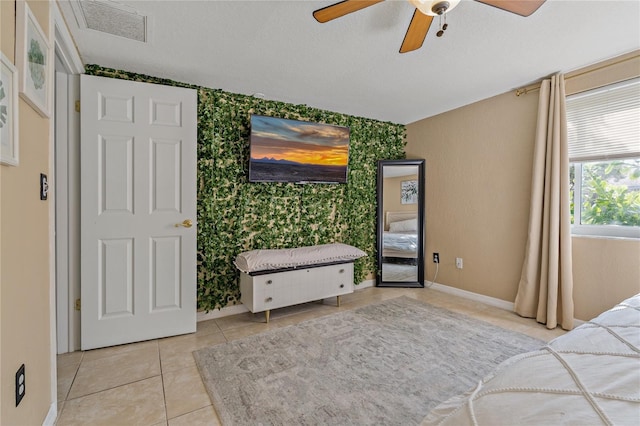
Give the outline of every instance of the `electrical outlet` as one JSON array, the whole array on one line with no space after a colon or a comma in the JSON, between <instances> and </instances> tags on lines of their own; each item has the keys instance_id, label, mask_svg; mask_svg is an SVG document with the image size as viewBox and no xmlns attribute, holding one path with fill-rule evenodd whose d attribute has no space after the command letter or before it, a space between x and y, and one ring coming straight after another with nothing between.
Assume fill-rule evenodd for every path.
<instances>
[{"instance_id":1,"label":"electrical outlet","mask_svg":"<svg viewBox=\"0 0 640 426\"><path fill-rule=\"evenodd\" d=\"M435 253L434 251L433 256L433 263L439 263L439 253Z\"/></svg>"},{"instance_id":2,"label":"electrical outlet","mask_svg":"<svg viewBox=\"0 0 640 426\"><path fill-rule=\"evenodd\" d=\"M26 385L25 366L26 365L22 364L16 373L15 378L15 389L16 407L17 407L25 395L26 389Z\"/></svg>"},{"instance_id":3,"label":"electrical outlet","mask_svg":"<svg viewBox=\"0 0 640 426\"><path fill-rule=\"evenodd\" d=\"M461 269L463 269L463 259L461 258L456 258L456 268Z\"/></svg>"},{"instance_id":4,"label":"electrical outlet","mask_svg":"<svg viewBox=\"0 0 640 426\"><path fill-rule=\"evenodd\" d=\"M47 175L41 173L40 176L40 200L47 200L48 197L49 187Z\"/></svg>"}]
</instances>

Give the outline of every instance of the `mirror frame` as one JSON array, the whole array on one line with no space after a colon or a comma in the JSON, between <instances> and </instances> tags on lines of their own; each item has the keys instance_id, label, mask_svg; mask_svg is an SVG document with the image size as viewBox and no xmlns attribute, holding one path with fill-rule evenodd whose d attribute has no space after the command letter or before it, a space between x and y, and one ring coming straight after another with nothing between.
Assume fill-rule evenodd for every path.
<instances>
[{"instance_id":1,"label":"mirror frame","mask_svg":"<svg viewBox=\"0 0 640 426\"><path fill-rule=\"evenodd\" d=\"M377 259L376 286L381 287L400 287L425 288L424 280L425 268L424 256L425 238L425 159L406 159L404 160L379 160L377 170ZM382 245L384 226L383 189L384 176L383 172L385 166L418 166L418 179L419 183L418 192L418 201L417 210L418 228L417 267L417 281L382 281L382 262L383 258Z\"/></svg>"}]
</instances>

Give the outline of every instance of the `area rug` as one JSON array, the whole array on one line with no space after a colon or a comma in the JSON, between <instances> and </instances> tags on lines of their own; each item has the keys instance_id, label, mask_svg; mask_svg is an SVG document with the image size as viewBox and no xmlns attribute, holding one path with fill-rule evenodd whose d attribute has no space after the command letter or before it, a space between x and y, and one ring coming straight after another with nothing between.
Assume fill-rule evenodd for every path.
<instances>
[{"instance_id":1,"label":"area rug","mask_svg":"<svg viewBox=\"0 0 640 426\"><path fill-rule=\"evenodd\" d=\"M194 356L205 385L223 425L416 425L439 403L472 387L502 361L516 354L539 348L545 342L404 296L349 311L344 311L227 343L195 351Z\"/></svg>"}]
</instances>

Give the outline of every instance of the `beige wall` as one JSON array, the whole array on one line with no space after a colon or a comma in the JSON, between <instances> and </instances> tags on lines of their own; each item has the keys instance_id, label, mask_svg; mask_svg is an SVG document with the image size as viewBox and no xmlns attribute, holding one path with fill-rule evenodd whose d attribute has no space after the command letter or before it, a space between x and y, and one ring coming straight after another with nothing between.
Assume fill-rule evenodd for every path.
<instances>
[{"instance_id":1,"label":"beige wall","mask_svg":"<svg viewBox=\"0 0 640 426\"><path fill-rule=\"evenodd\" d=\"M50 286L49 263L49 201L39 201L39 173L49 174L49 120L43 118L21 98L19 104L19 167L0 166L0 228L1 232L0 259L0 381L1 385L0 406L0 425L42 424L48 412L51 403L50 326L49 292ZM15 1L0 0L2 32L1 50L15 64L14 48L15 36ZM15 372L23 362L26 368L26 394L19 407L15 407L14 386ZM28 1L29 6L45 32L49 34L49 3L45 1Z\"/></svg>"},{"instance_id":2,"label":"beige wall","mask_svg":"<svg viewBox=\"0 0 640 426\"><path fill-rule=\"evenodd\" d=\"M435 269L430 253L439 252L441 260L437 282L457 288L508 301L515 300L524 254L529 212L532 160L538 92L534 91L517 98L514 93L507 93L407 125L407 158L426 158L426 272L428 280L432 280ZM588 320L624 298L640 292L640 241L630 240L573 237L574 297L576 319ZM608 69L612 71L610 80L619 81L621 66L597 68L596 73L574 73L572 85L588 88L591 75L601 83ZM636 51L633 62L625 61L624 67L630 77L639 70ZM455 268L455 257L463 257L464 269Z\"/></svg>"},{"instance_id":3,"label":"beige wall","mask_svg":"<svg viewBox=\"0 0 640 426\"><path fill-rule=\"evenodd\" d=\"M435 266L431 261L431 253L440 252L440 261L437 282L504 300L514 300L524 251L524 241L526 237L533 137L525 136L535 131L536 97L517 98L511 94L505 94L408 125L407 130L407 158L426 158L426 278L431 281L435 273ZM464 268L460 270L455 267L455 257L463 258Z\"/></svg>"},{"instance_id":4,"label":"beige wall","mask_svg":"<svg viewBox=\"0 0 640 426\"><path fill-rule=\"evenodd\" d=\"M629 239L612 239L581 237L575 236L572 241L573 259L575 317L584 320L590 319L624 299L640 292L640 241Z\"/></svg>"}]
</instances>

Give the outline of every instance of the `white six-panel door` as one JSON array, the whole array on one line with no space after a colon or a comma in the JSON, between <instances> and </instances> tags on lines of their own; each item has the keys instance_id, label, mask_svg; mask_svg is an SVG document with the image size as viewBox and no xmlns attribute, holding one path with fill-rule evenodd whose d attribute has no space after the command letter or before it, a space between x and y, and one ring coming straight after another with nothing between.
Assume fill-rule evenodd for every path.
<instances>
[{"instance_id":1,"label":"white six-panel door","mask_svg":"<svg viewBox=\"0 0 640 426\"><path fill-rule=\"evenodd\" d=\"M83 75L81 81L81 344L83 350L194 332L196 325L196 196L197 94L195 90Z\"/></svg>"}]
</instances>

